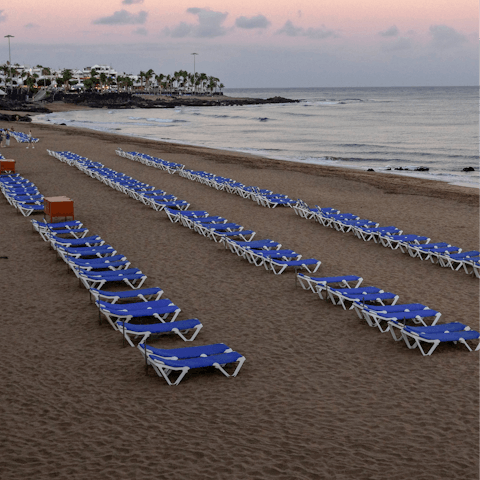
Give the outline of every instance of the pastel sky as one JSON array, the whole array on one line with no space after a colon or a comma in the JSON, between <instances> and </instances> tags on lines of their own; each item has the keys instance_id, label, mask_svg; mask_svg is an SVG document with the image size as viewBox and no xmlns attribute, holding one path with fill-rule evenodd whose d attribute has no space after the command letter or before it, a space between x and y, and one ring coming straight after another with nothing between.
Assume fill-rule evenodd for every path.
<instances>
[{"instance_id":1,"label":"pastel sky","mask_svg":"<svg viewBox=\"0 0 480 480\"><path fill-rule=\"evenodd\" d=\"M197 52L196 62L197 70L218 77L228 87L297 87L479 85L479 49L478 2L470 0L245 0L241 2L229 0L177 0L173 3L154 0L82 0L74 3L61 0L16 0L0 6L0 29L4 35L15 35L11 42L12 62L31 65L41 64L53 67L80 68L94 64L109 64L120 72L134 73L151 68L157 73L171 73L180 69L193 70L192 52ZM6 38L0 46L0 64L8 60L8 42Z\"/></svg>"}]
</instances>

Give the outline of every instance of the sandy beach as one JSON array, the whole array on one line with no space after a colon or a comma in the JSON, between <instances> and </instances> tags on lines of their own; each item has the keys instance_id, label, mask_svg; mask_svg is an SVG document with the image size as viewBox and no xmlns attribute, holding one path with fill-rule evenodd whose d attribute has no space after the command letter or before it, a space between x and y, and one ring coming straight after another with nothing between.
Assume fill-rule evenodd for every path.
<instances>
[{"instance_id":1,"label":"sandy beach","mask_svg":"<svg viewBox=\"0 0 480 480\"><path fill-rule=\"evenodd\" d=\"M16 160L18 173L35 183L44 196L66 195L75 201L75 216L93 233L101 236L148 276L146 287L158 286L183 310L178 319L199 318L204 326L193 345L223 342L247 358L237 378L225 378L217 371L190 371L178 387L170 387L151 370L147 376L139 350L122 346L122 337L104 322L99 326L97 309L71 272L32 228L30 222L0 197L0 257L0 284L2 311L0 401L0 479L137 479L149 477L168 480L259 479L349 479L402 480L475 479L479 477L479 352L470 353L462 346L441 345L430 358L369 327L355 315L296 287L293 271L277 276L249 264L204 237L170 222L164 213L159 213L48 155L46 150L70 150L189 201L192 209L203 209L257 231L256 239L270 238L304 255L323 261L317 276L361 275L365 283L399 294L401 303L419 302L443 313L440 322L460 321L479 329L479 279L425 262L299 218L291 208L265 209L250 201L114 155L116 148L138 151L302 199L311 205L336 208L439 241L445 241L467 250L479 250L479 190L400 176L270 160L247 155L112 135L68 127L15 123L14 128L41 138L33 151L14 141L0 153ZM186 346L177 336L165 336L154 344L174 348ZM0 121L0 128L13 126Z\"/></svg>"}]
</instances>

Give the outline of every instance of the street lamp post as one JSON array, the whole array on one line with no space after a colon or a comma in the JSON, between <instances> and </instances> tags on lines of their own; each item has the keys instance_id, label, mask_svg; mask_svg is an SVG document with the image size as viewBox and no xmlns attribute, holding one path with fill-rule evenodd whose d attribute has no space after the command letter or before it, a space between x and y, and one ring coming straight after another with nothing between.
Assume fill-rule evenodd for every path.
<instances>
[{"instance_id":1,"label":"street lamp post","mask_svg":"<svg viewBox=\"0 0 480 480\"><path fill-rule=\"evenodd\" d=\"M10 69L11 85L11 89L13 92L13 83L12 70L11 57L10 40L11 38L15 38L14 37L13 35L7 35L3 37L6 38L8 38L9 48L9 59Z\"/></svg>"},{"instance_id":2,"label":"street lamp post","mask_svg":"<svg viewBox=\"0 0 480 480\"><path fill-rule=\"evenodd\" d=\"M197 53L193 53L190 55L193 55L194 61L194 93L196 93L196 79L195 62L195 57L199 54Z\"/></svg>"}]
</instances>

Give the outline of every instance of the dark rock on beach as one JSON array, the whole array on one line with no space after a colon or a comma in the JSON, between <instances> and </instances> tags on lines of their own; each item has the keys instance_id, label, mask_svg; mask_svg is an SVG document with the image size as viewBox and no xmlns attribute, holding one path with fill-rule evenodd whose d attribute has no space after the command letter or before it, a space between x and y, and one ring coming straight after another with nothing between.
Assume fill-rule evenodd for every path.
<instances>
[{"instance_id":1,"label":"dark rock on beach","mask_svg":"<svg viewBox=\"0 0 480 480\"><path fill-rule=\"evenodd\" d=\"M393 169L397 171L429 171L429 168L427 167L416 167L412 168L402 167L397 167ZM386 169L389 170L391 169Z\"/></svg>"},{"instance_id":2,"label":"dark rock on beach","mask_svg":"<svg viewBox=\"0 0 480 480\"><path fill-rule=\"evenodd\" d=\"M462 171L467 172L475 171L476 170L472 167L466 167L462 169Z\"/></svg>"},{"instance_id":3,"label":"dark rock on beach","mask_svg":"<svg viewBox=\"0 0 480 480\"><path fill-rule=\"evenodd\" d=\"M13 122L17 121L22 122L31 122L32 120L30 116L26 115L25 116L10 114L0 114L0 121L4 121Z\"/></svg>"},{"instance_id":4,"label":"dark rock on beach","mask_svg":"<svg viewBox=\"0 0 480 480\"><path fill-rule=\"evenodd\" d=\"M17 100L9 99L2 99L0 102L0 110L11 111L18 111L36 113L51 113L51 110L45 107L35 104Z\"/></svg>"}]
</instances>

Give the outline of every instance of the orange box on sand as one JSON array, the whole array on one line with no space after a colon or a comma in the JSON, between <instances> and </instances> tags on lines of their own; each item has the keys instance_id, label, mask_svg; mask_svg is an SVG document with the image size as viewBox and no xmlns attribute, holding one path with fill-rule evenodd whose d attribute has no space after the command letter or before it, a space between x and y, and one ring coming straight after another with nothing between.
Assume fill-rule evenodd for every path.
<instances>
[{"instance_id":1,"label":"orange box on sand","mask_svg":"<svg viewBox=\"0 0 480 480\"><path fill-rule=\"evenodd\" d=\"M44 209L46 220L49 223L68 221L74 220L74 207L73 200L67 197L63 196L59 196L55 197L44 197Z\"/></svg>"},{"instance_id":2,"label":"orange box on sand","mask_svg":"<svg viewBox=\"0 0 480 480\"><path fill-rule=\"evenodd\" d=\"M11 159L1 159L0 162L0 174L13 173L15 173L15 160Z\"/></svg>"}]
</instances>

